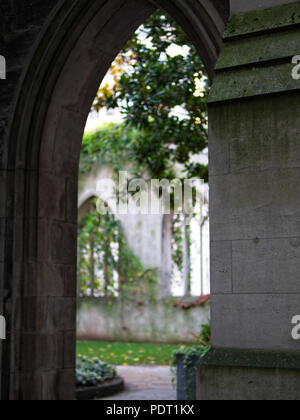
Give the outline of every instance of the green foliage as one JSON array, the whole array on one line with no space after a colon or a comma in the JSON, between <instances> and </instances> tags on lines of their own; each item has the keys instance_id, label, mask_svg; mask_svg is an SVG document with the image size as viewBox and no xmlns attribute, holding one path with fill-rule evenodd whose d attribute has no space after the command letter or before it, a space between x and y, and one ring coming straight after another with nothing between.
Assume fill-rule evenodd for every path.
<instances>
[{"instance_id":1,"label":"green foliage","mask_svg":"<svg viewBox=\"0 0 300 420\"><path fill-rule=\"evenodd\" d=\"M91 132L87 132L84 134L81 152L80 169L80 176L91 172L95 164L107 164L112 165L115 171L118 172L124 169L124 161L135 162L134 145L138 140L140 135L140 131L124 124L106 124Z\"/></svg>"},{"instance_id":2,"label":"green foliage","mask_svg":"<svg viewBox=\"0 0 300 420\"><path fill-rule=\"evenodd\" d=\"M205 355L210 348L211 344L211 329L210 325L202 325L202 329L200 334L197 336L193 334L193 336L196 340L196 345L191 347L192 346L188 346L174 353L173 366L176 366L177 361L176 360L176 356L179 354L184 354L185 356L185 361L187 366L189 363L189 359L194 356L201 356Z\"/></svg>"},{"instance_id":3,"label":"green foliage","mask_svg":"<svg viewBox=\"0 0 300 420\"><path fill-rule=\"evenodd\" d=\"M202 330L199 336L193 335L195 339L197 344L206 348L208 348L210 347L211 339L211 327L212 326L204 324L206 325L202 325Z\"/></svg>"},{"instance_id":4,"label":"green foliage","mask_svg":"<svg viewBox=\"0 0 300 420\"><path fill-rule=\"evenodd\" d=\"M185 356L186 361L188 364L188 359L192 356L198 356L196 355L202 356L207 353L207 352L210 348L211 344L211 329L210 325L202 325L202 330L198 337L193 334L193 336L196 340L197 345L192 347L188 346L175 352L174 351L173 366L176 366L177 362L176 357L179 354L184 354Z\"/></svg>"},{"instance_id":5,"label":"green foliage","mask_svg":"<svg viewBox=\"0 0 300 420\"><path fill-rule=\"evenodd\" d=\"M196 346L188 346L180 350L173 353L173 359L171 367L173 374L173 380L174 384L176 375L177 361L178 356L184 356L184 368L186 372L186 382L187 384L192 382L191 378L195 377L197 366L195 366L195 358L199 357L203 357L210 349L211 345L211 329L210 325L202 325L202 329L200 335L198 336L193 335L196 340L197 344ZM188 388L186 388L186 392L189 397L191 390Z\"/></svg>"},{"instance_id":6,"label":"green foliage","mask_svg":"<svg viewBox=\"0 0 300 420\"><path fill-rule=\"evenodd\" d=\"M189 268L188 274L189 276L188 280L189 282L189 289L191 289L191 276L192 272L191 261L191 249L192 245L191 236L191 230L190 225L186 225L183 214L179 214L174 216L173 220L172 233L172 258L173 262L180 272L184 271L183 270L183 263L184 263L183 259L184 257L183 244L186 239L187 243L187 247Z\"/></svg>"},{"instance_id":7,"label":"green foliage","mask_svg":"<svg viewBox=\"0 0 300 420\"><path fill-rule=\"evenodd\" d=\"M135 300L147 299L156 297L157 273L153 270L145 270L139 260L130 249L125 236L120 222L115 219L114 215L108 214L103 215L97 212L97 200L94 198L94 210L87 213L79 222L78 243L79 251L78 274L81 296L115 296L121 294Z\"/></svg>"},{"instance_id":8,"label":"green foliage","mask_svg":"<svg viewBox=\"0 0 300 420\"><path fill-rule=\"evenodd\" d=\"M172 241L172 257L174 264L179 268L177 269L181 272L183 268L183 242L182 221L180 215L176 215L173 220Z\"/></svg>"},{"instance_id":9,"label":"green foliage","mask_svg":"<svg viewBox=\"0 0 300 420\"><path fill-rule=\"evenodd\" d=\"M171 179L175 177L174 166L180 163L185 169L185 176L207 179L207 167L197 163L191 163L191 157L198 154L207 147L207 99L209 88L209 84L203 64L195 48L189 41L183 30L171 19L161 12L156 12L142 27L127 44L120 54L113 67L116 75L115 67L121 66L120 76L115 77L116 82L111 90L107 87L100 89L93 107L98 110L105 106L112 109L117 107L121 108L125 118L127 126L138 130L140 135L131 145L136 161L141 165L146 165L152 176L159 179L167 178ZM176 53L172 53L175 44L177 48ZM178 53L178 48L182 48L182 53Z\"/></svg>"},{"instance_id":10,"label":"green foliage","mask_svg":"<svg viewBox=\"0 0 300 420\"><path fill-rule=\"evenodd\" d=\"M76 384L78 387L83 386L83 387L90 386L94 386L102 383L107 380L115 378L117 375L115 367L96 358L89 358L86 356L78 356L76 363Z\"/></svg>"},{"instance_id":11,"label":"green foliage","mask_svg":"<svg viewBox=\"0 0 300 420\"><path fill-rule=\"evenodd\" d=\"M124 240L121 234L120 224L116 221L114 217L108 214L100 215L96 210L93 212L89 212L80 220L78 238L79 255L78 274L80 285L80 294L84 296L88 294L88 289L93 296L95 290L102 295L114 295L115 290L114 277L118 270L118 250L119 242Z\"/></svg>"}]
</instances>

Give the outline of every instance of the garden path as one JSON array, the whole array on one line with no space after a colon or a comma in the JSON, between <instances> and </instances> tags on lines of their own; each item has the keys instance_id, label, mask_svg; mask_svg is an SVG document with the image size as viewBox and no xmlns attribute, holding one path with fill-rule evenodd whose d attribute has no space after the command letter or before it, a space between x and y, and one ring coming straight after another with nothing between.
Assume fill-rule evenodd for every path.
<instances>
[{"instance_id":1,"label":"garden path","mask_svg":"<svg viewBox=\"0 0 300 420\"><path fill-rule=\"evenodd\" d=\"M175 388L172 384L172 375L170 367L146 366L122 366L118 368L118 375L123 377L126 382L126 388L124 392L109 398L104 399L107 400L134 400L147 401L151 400L162 401L166 400L169 401L176 401L176 392Z\"/></svg>"}]
</instances>

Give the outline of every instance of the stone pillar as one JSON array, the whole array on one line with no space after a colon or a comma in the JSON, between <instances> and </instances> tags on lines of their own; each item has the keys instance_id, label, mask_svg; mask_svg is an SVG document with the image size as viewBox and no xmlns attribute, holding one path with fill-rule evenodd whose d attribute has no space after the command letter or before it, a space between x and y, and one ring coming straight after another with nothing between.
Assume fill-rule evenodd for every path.
<instances>
[{"instance_id":1,"label":"stone pillar","mask_svg":"<svg viewBox=\"0 0 300 420\"><path fill-rule=\"evenodd\" d=\"M162 298L169 298L171 295L172 264L172 235L173 215L164 215L163 219L162 234L162 254L161 273L160 296Z\"/></svg>"},{"instance_id":2,"label":"stone pillar","mask_svg":"<svg viewBox=\"0 0 300 420\"><path fill-rule=\"evenodd\" d=\"M201 362L198 373L198 400L281 399L300 399L300 342L293 341L291 334L293 316L300 313L300 93L300 81L292 78L292 57L300 53L300 2L238 15L231 18L225 34L225 44L217 65L216 75L209 103L210 190L212 311L212 350Z\"/></svg>"}]
</instances>

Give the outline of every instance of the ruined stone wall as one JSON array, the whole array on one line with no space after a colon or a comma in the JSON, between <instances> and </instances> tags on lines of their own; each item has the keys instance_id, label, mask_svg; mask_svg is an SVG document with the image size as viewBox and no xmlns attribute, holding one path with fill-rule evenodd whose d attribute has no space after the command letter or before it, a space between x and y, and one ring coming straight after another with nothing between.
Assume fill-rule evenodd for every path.
<instances>
[{"instance_id":1,"label":"ruined stone wall","mask_svg":"<svg viewBox=\"0 0 300 420\"><path fill-rule=\"evenodd\" d=\"M97 186L104 180L114 181L114 170L108 165L97 164L90 173L81 177L79 181L79 196L78 205L79 207L89 199L93 197L98 197L107 202L112 212L121 223L130 248L139 259L145 269L152 269L160 271L162 267L162 239L163 215L155 215L147 214L150 210L147 208L143 209L144 214L118 214L114 197L115 193L112 184L110 189L105 189L105 196L102 197Z\"/></svg>"},{"instance_id":2,"label":"ruined stone wall","mask_svg":"<svg viewBox=\"0 0 300 420\"><path fill-rule=\"evenodd\" d=\"M174 298L159 300L153 303L145 302L136 302L128 300L122 303L119 299L90 298L83 298L78 301L77 324L77 335L78 339L86 340L113 341L162 343L171 344L195 343L194 335L199 336L202 324L210 324L210 308L207 302L199 306L197 298L189 298L183 299L180 306L178 299ZM187 308L183 307L185 301Z\"/></svg>"}]
</instances>

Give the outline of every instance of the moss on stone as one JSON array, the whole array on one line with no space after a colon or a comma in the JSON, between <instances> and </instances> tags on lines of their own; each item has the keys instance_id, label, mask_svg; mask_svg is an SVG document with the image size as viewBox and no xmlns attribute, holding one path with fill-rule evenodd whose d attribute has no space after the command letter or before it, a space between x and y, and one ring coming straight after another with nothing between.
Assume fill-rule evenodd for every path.
<instances>
[{"instance_id":1,"label":"moss on stone","mask_svg":"<svg viewBox=\"0 0 300 420\"><path fill-rule=\"evenodd\" d=\"M300 90L300 80L294 80L292 77L292 70L294 65L291 63L278 63L277 65L258 67L253 67L224 72L218 74L212 87L209 99L209 103L212 103L257 96L296 90Z\"/></svg>"},{"instance_id":2,"label":"moss on stone","mask_svg":"<svg viewBox=\"0 0 300 420\"><path fill-rule=\"evenodd\" d=\"M221 52L216 68L217 71L229 68L240 66L245 66L253 64L264 63L273 60L282 60L291 61L290 59L295 55L300 53L299 43L300 33L300 29L295 30L290 30L274 33L268 33L264 35L259 35L253 38L234 40L228 43L226 43Z\"/></svg>"},{"instance_id":3,"label":"moss on stone","mask_svg":"<svg viewBox=\"0 0 300 420\"><path fill-rule=\"evenodd\" d=\"M272 29L283 28L295 25L300 24L300 1L295 3L269 8L236 15L232 17L226 29L224 37L226 39L243 36L248 34L272 30Z\"/></svg>"},{"instance_id":4,"label":"moss on stone","mask_svg":"<svg viewBox=\"0 0 300 420\"><path fill-rule=\"evenodd\" d=\"M246 350L230 349L211 349L200 361L201 366L242 367L266 368L295 369L300 369L300 352L276 351Z\"/></svg>"},{"instance_id":5,"label":"moss on stone","mask_svg":"<svg viewBox=\"0 0 300 420\"><path fill-rule=\"evenodd\" d=\"M300 25L300 2L233 16L228 25L225 35L225 44L222 50L216 69L216 75L209 99L210 103L225 101L300 89L300 80L293 80L292 73L293 65L291 58L300 53L299 47Z\"/></svg>"}]
</instances>

